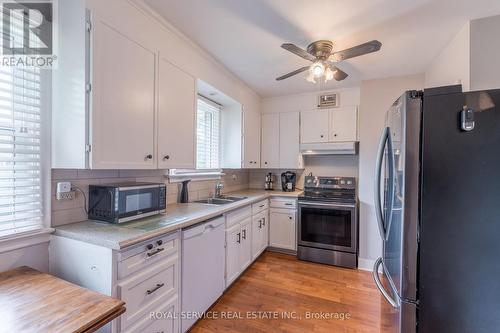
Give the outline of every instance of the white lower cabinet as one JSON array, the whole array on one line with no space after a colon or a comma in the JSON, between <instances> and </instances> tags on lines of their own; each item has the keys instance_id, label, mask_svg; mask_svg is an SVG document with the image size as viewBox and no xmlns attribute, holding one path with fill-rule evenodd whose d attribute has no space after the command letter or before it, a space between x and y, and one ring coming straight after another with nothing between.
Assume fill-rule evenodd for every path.
<instances>
[{"instance_id":1,"label":"white lower cabinet","mask_svg":"<svg viewBox=\"0 0 500 333\"><path fill-rule=\"evenodd\" d=\"M293 251L297 251L297 237L296 204L296 199L272 199L271 204L270 215L269 246L274 248ZM283 208L288 207L290 208Z\"/></svg>"},{"instance_id":2,"label":"white lower cabinet","mask_svg":"<svg viewBox=\"0 0 500 333\"><path fill-rule=\"evenodd\" d=\"M249 266L252 260L251 245L251 211L250 206L226 215L226 278L225 276L226 284L225 282L226 288Z\"/></svg>"},{"instance_id":3,"label":"white lower cabinet","mask_svg":"<svg viewBox=\"0 0 500 333\"><path fill-rule=\"evenodd\" d=\"M267 209L257 214L252 216L252 259L254 260L266 249L268 245L269 233L269 210Z\"/></svg>"},{"instance_id":4,"label":"white lower cabinet","mask_svg":"<svg viewBox=\"0 0 500 333\"><path fill-rule=\"evenodd\" d=\"M268 213L269 201L266 199L226 214L226 288L237 279L240 275L268 246Z\"/></svg>"},{"instance_id":5,"label":"white lower cabinet","mask_svg":"<svg viewBox=\"0 0 500 333\"><path fill-rule=\"evenodd\" d=\"M174 232L160 237L156 237L123 250L116 250L68 238L57 236L52 237L49 247L49 269L52 274L68 281L103 294L123 300L126 304L126 312L98 331L115 333L122 332L128 333L157 332L179 332L179 321L176 317L180 311L180 239L179 232ZM151 318L151 313L158 313L159 317Z\"/></svg>"}]
</instances>

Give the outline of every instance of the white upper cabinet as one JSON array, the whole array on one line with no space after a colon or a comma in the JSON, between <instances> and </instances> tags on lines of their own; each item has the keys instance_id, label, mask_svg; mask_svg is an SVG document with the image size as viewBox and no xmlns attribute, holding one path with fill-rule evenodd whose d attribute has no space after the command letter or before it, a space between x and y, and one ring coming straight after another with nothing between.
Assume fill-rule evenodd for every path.
<instances>
[{"instance_id":1,"label":"white upper cabinet","mask_svg":"<svg viewBox=\"0 0 500 333\"><path fill-rule=\"evenodd\" d=\"M313 111L305 111L300 113L300 132L301 134L300 139L301 143L319 143L328 142L329 132L329 110L315 110Z\"/></svg>"},{"instance_id":2,"label":"white upper cabinet","mask_svg":"<svg viewBox=\"0 0 500 333\"><path fill-rule=\"evenodd\" d=\"M243 159L242 164L243 168L259 168L261 165L260 147L261 145L261 116L259 110L255 110L244 106L243 115Z\"/></svg>"},{"instance_id":3,"label":"white upper cabinet","mask_svg":"<svg viewBox=\"0 0 500 333\"><path fill-rule=\"evenodd\" d=\"M300 117L299 112L291 112L289 113L280 113L279 132L279 167L283 169L287 168L292 169L299 169L303 167L302 158L300 154Z\"/></svg>"},{"instance_id":4,"label":"white upper cabinet","mask_svg":"<svg viewBox=\"0 0 500 333\"><path fill-rule=\"evenodd\" d=\"M300 128L301 138L300 142L303 144L311 144L333 142L352 142L358 140L357 133L357 106L347 106L338 108L307 111L300 112L301 122Z\"/></svg>"},{"instance_id":5,"label":"white upper cabinet","mask_svg":"<svg viewBox=\"0 0 500 333\"><path fill-rule=\"evenodd\" d=\"M158 139L158 168L162 169L177 168L195 168L195 128L196 106L196 80L190 75L161 57L159 64L158 115L157 127Z\"/></svg>"},{"instance_id":6,"label":"white upper cabinet","mask_svg":"<svg viewBox=\"0 0 500 333\"><path fill-rule=\"evenodd\" d=\"M357 131L357 124L358 120L357 115L357 107L353 106L343 107L337 108L330 110L330 125L329 140L332 142L350 142L358 140Z\"/></svg>"},{"instance_id":7,"label":"white upper cabinet","mask_svg":"<svg viewBox=\"0 0 500 333\"><path fill-rule=\"evenodd\" d=\"M90 140L91 150L90 167L98 169L149 169L156 168L155 133L155 52L144 47L140 44L121 33L96 17L93 23L93 36L92 103Z\"/></svg>"},{"instance_id":8,"label":"white upper cabinet","mask_svg":"<svg viewBox=\"0 0 500 333\"><path fill-rule=\"evenodd\" d=\"M268 114L262 115L262 140L261 147L262 145L261 164L262 168L280 168L280 113L275 113L273 114Z\"/></svg>"}]
</instances>

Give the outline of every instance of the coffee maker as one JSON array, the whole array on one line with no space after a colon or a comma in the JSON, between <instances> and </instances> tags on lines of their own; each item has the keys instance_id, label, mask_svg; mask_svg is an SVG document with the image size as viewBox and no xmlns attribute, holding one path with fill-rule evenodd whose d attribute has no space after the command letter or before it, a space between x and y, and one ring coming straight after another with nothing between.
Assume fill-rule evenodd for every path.
<instances>
[{"instance_id":1,"label":"coffee maker","mask_svg":"<svg viewBox=\"0 0 500 333\"><path fill-rule=\"evenodd\" d=\"M265 190L274 190L275 177L272 173L268 173L266 176L265 181Z\"/></svg>"},{"instance_id":2,"label":"coffee maker","mask_svg":"<svg viewBox=\"0 0 500 333\"><path fill-rule=\"evenodd\" d=\"M287 171L281 174L281 178L282 190L285 192L291 192L295 191L296 179L296 173L289 171Z\"/></svg>"}]
</instances>

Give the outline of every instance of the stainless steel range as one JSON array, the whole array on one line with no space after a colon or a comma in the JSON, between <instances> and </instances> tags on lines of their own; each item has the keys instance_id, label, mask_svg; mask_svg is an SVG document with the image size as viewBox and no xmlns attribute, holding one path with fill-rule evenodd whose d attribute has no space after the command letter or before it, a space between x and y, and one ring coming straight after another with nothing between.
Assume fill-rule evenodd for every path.
<instances>
[{"instance_id":1,"label":"stainless steel range","mask_svg":"<svg viewBox=\"0 0 500 333\"><path fill-rule=\"evenodd\" d=\"M357 268L358 246L358 208L356 190L356 179L351 177L316 177L311 175L305 177L304 192L298 199L298 248L297 255L299 259L350 268Z\"/></svg>"}]
</instances>

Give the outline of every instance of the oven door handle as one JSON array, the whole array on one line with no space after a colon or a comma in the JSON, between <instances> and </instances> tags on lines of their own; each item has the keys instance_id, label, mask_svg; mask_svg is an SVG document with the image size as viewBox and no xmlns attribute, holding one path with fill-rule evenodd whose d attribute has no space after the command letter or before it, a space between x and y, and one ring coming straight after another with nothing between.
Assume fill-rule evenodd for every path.
<instances>
[{"instance_id":1,"label":"oven door handle","mask_svg":"<svg viewBox=\"0 0 500 333\"><path fill-rule=\"evenodd\" d=\"M342 204L332 203L312 202L299 202L299 206L312 206L310 207L318 206L334 208L338 207L339 208L354 208L357 206L354 204Z\"/></svg>"}]
</instances>

